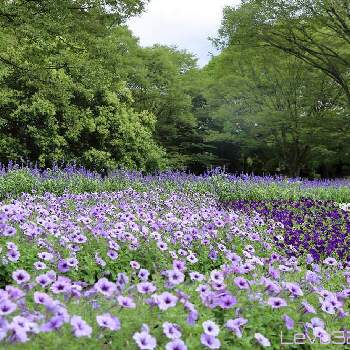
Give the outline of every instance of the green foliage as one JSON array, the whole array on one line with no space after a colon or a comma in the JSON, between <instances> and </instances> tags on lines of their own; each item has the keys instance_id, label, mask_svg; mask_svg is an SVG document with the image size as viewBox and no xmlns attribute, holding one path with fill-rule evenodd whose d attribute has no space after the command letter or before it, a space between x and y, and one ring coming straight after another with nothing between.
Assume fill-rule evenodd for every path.
<instances>
[{"instance_id":1,"label":"green foliage","mask_svg":"<svg viewBox=\"0 0 350 350\"><path fill-rule=\"evenodd\" d=\"M284 1L276 0L248 0L236 7L226 7L218 38L212 41L222 50L206 67L198 70L196 58L187 51L160 45L142 48L125 24L127 19L142 12L148 0L75 1L71 0L15 1L5 0L0 5L0 162L31 160L44 168L60 161L74 161L91 169L107 172L120 166L150 172L167 168L186 169L199 173L214 165L236 172L281 173L290 176L331 177L348 175L350 170L350 94L348 69L350 61L349 38L349 21L346 4L329 0Z\"/></svg>"},{"instance_id":2,"label":"green foliage","mask_svg":"<svg viewBox=\"0 0 350 350\"><path fill-rule=\"evenodd\" d=\"M221 158L222 164L235 171L262 173L281 173L297 177L301 175L313 177L319 175L326 177L347 174L350 162L349 106L346 100L346 85L348 81L345 65L350 54L349 46L347 41L348 33L341 34L335 16L339 15L338 20L348 26L348 20L341 4L337 5L330 11L331 1L272 1L249 0L236 7L227 7L224 12L224 18L219 38L213 41L223 50L200 73L204 75L202 95L206 103L205 107L197 114L205 134L205 141L214 146L214 155ZM327 69L333 70L341 75L338 80L322 68L328 62ZM339 30L335 38L329 35L333 30ZM329 26L327 31L325 22Z\"/></svg>"},{"instance_id":3,"label":"green foliage","mask_svg":"<svg viewBox=\"0 0 350 350\"><path fill-rule=\"evenodd\" d=\"M140 11L145 2L140 1L76 2L67 0L60 2L53 1L35 2L15 2L5 1L0 7L1 34L5 42L0 59L2 63L0 70L0 157L1 161L25 159L38 162L43 167L62 160L69 161L74 160L96 170L113 169L118 165L125 167L151 171L164 168L166 163L164 150L154 141L153 135L156 122L155 116L146 111L134 111L131 91L116 73L118 69L117 49L112 50L117 42L116 37L121 30L116 24L120 25L124 18ZM114 52L114 62L110 55L110 51Z\"/></svg>"}]
</instances>

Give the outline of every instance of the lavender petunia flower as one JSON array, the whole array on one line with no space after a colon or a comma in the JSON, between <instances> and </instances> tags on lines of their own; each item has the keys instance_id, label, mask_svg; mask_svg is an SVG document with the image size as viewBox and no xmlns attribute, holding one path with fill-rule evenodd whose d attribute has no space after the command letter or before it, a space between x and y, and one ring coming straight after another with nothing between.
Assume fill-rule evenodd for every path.
<instances>
[{"instance_id":1,"label":"lavender petunia flower","mask_svg":"<svg viewBox=\"0 0 350 350\"><path fill-rule=\"evenodd\" d=\"M238 288L243 289L249 289L250 287L248 282L245 278L241 277L236 277L234 280L234 282Z\"/></svg>"},{"instance_id":2,"label":"lavender petunia flower","mask_svg":"<svg viewBox=\"0 0 350 350\"><path fill-rule=\"evenodd\" d=\"M285 322L286 327L289 331L290 330L294 328L294 320L292 318L285 314L286 315L282 315L284 316L282 317Z\"/></svg>"},{"instance_id":3,"label":"lavender petunia flower","mask_svg":"<svg viewBox=\"0 0 350 350\"><path fill-rule=\"evenodd\" d=\"M185 343L180 339L176 339L166 344L165 349L166 350L187 350L187 347Z\"/></svg>"},{"instance_id":4,"label":"lavender petunia flower","mask_svg":"<svg viewBox=\"0 0 350 350\"><path fill-rule=\"evenodd\" d=\"M48 320L49 321L45 323L40 327L40 331L43 332L50 332L58 330L65 322L63 317L61 316L54 316Z\"/></svg>"},{"instance_id":5,"label":"lavender petunia flower","mask_svg":"<svg viewBox=\"0 0 350 350\"><path fill-rule=\"evenodd\" d=\"M107 297L111 297L114 293L116 290L116 285L108 280L107 278L102 278L96 282L94 286L95 289L100 293Z\"/></svg>"},{"instance_id":6,"label":"lavender petunia flower","mask_svg":"<svg viewBox=\"0 0 350 350\"><path fill-rule=\"evenodd\" d=\"M269 340L264 336L260 333L256 333L255 332L254 337L257 341L258 343L264 347L268 347L272 345L271 344Z\"/></svg>"},{"instance_id":7,"label":"lavender petunia flower","mask_svg":"<svg viewBox=\"0 0 350 350\"><path fill-rule=\"evenodd\" d=\"M221 347L221 343L220 340L213 336L205 333L203 333L200 338L201 344L210 349L218 349Z\"/></svg>"},{"instance_id":8,"label":"lavender petunia flower","mask_svg":"<svg viewBox=\"0 0 350 350\"><path fill-rule=\"evenodd\" d=\"M142 331L140 332L136 332L133 336L133 338L137 345L140 350L153 350L155 349L157 344L156 339L147 332L146 331Z\"/></svg>"},{"instance_id":9,"label":"lavender petunia flower","mask_svg":"<svg viewBox=\"0 0 350 350\"><path fill-rule=\"evenodd\" d=\"M164 335L170 339L177 339L181 337L181 333L180 328L177 324L170 323L168 322L164 322L162 326Z\"/></svg>"},{"instance_id":10,"label":"lavender petunia flower","mask_svg":"<svg viewBox=\"0 0 350 350\"><path fill-rule=\"evenodd\" d=\"M74 316L71 317L70 323L72 327L73 332L76 337L90 337L92 333L92 328L79 316L74 315Z\"/></svg>"},{"instance_id":11,"label":"lavender petunia flower","mask_svg":"<svg viewBox=\"0 0 350 350\"><path fill-rule=\"evenodd\" d=\"M164 311L171 307L175 307L177 303L178 299L176 296L168 292L164 292L161 294L156 296L156 301L158 306L160 310Z\"/></svg>"},{"instance_id":12,"label":"lavender petunia flower","mask_svg":"<svg viewBox=\"0 0 350 350\"><path fill-rule=\"evenodd\" d=\"M233 332L235 332L237 336L237 337L241 338L242 336L242 332L240 328L241 326L245 325L248 321L248 320L241 317L237 318L228 320L226 323L226 327Z\"/></svg>"},{"instance_id":13,"label":"lavender petunia flower","mask_svg":"<svg viewBox=\"0 0 350 350\"><path fill-rule=\"evenodd\" d=\"M144 294L149 294L155 292L157 288L150 282L142 282L138 284L137 285L137 289L139 293Z\"/></svg>"},{"instance_id":14,"label":"lavender petunia flower","mask_svg":"<svg viewBox=\"0 0 350 350\"><path fill-rule=\"evenodd\" d=\"M210 320L208 320L204 322L203 321L202 326L204 330L205 334L216 337L217 336L219 335L220 329L218 325L214 322Z\"/></svg>"},{"instance_id":15,"label":"lavender petunia flower","mask_svg":"<svg viewBox=\"0 0 350 350\"><path fill-rule=\"evenodd\" d=\"M267 302L271 307L275 309L275 308L279 308L287 306L287 305L286 301L282 298L278 297L270 297Z\"/></svg>"},{"instance_id":16,"label":"lavender petunia flower","mask_svg":"<svg viewBox=\"0 0 350 350\"><path fill-rule=\"evenodd\" d=\"M23 284L27 283L30 279L30 275L27 272L27 271L19 269L20 270L17 270L12 273L12 277L14 281L18 284Z\"/></svg>"},{"instance_id":17,"label":"lavender petunia flower","mask_svg":"<svg viewBox=\"0 0 350 350\"><path fill-rule=\"evenodd\" d=\"M5 300L7 299L0 301L0 315L7 315L12 313L16 310L17 306L17 305L9 300Z\"/></svg>"},{"instance_id":18,"label":"lavender petunia flower","mask_svg":"<svg viewBox=\"0 0 350 350\"><path fill-rule=\"evenodd\" d=\"M131 297L122 296L118 296L117 299L119 305L125 308L135 308L136 306L136 305Z\"/></svg>"},{"instance_id":19,"label":"lavender petunia flower","mask_svg":"<svg viewBox=\"0 0 350 350\"><path fill-rule=\"evenodd\" d=\"M104 313L106 314L96 316L96 320L100 327L107 328L113 331L116 331L120 329L120 322L118 318L113 316L108 313Z\"/></svg>"}]
</instances>

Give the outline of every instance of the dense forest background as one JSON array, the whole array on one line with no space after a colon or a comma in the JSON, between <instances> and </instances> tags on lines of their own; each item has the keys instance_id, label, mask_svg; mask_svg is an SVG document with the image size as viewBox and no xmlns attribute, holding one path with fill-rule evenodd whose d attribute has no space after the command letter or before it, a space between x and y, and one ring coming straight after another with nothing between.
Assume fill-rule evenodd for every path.
<instances>
[{"instance_id":1,"label":"dense forest background","mask_svg":"<svg viewBox=\"0 0 350 350\"><path fill-rule=\"evenodd\" d=\"M350 175L350 4L348 0L244 0L239 7L226 7L218 37L211 40L221 51L205 68L198 68L196 59L191 53L167 46L141 47L126 25L127 19L145 10L147 0L2 0L0 6L0 161L30 161L46 167L58 162L74 162L96 170L110 170L119 166L149 171L171 168L201 172L212 166L222 166L232 172L276 173L290 176L337 177Z\"/></svg>"}]
</instances>

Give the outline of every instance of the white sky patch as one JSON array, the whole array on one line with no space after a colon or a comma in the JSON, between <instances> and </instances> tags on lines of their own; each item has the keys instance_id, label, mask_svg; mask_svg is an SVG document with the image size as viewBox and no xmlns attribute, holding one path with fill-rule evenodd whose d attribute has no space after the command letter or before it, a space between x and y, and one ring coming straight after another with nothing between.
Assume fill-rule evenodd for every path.
<instances>
[{"instance_id":1,"label":"white sky patch","mask_svg":"<svg viewBox=\"0 0 350 350\"><path fill-rule=\"evenodd\" d=\"M222 18L222 11L225 5L236 5L240 3L240 0L151 0L147 7L146 11L141 16L130 19L128 23L130 28L136 36L140 38L140 44L143 46L151 46L157 43L172 46L176 46L180 49L185 49L193 53L198 57L200 66L205 65L210 60L211 54L217 52L207 37L215 37L220 26Z\"/></svg>"}]
</instances>

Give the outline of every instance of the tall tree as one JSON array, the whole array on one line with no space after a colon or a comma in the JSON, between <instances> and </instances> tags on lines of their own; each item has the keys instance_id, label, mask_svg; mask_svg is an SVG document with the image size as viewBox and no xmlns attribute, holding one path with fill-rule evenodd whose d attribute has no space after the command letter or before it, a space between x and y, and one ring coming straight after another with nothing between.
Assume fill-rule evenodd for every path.
<instances>
[{"instance_id":1,"label":"tall tree","mask_svg":"<svg viewBox=\"0 0 350 350\"><path fill-rule=\"evenodd\" d=\"M251 44L276 47L286 53L291 54L315 68L320 70L332 79L340 86L348 105L350 105L350 83L348 75L348 71L350 64L350 23L349 8L350 4L348 0L247 0L237 7L229 7L225 9L223 25L220 32L223 42L232 44L241 45Z\"/></svg>"},{"instance_id":2,"label":"tall tree","mask_svg":"<svg viewBox=\"0 0 350 350\"><path fill-rule=\"evenodd\" d=\"M146 111L134 111L133 106L133 99L130 91L117 73L120 53L115 37L120 30L117 25L126 17L141 10L144 5L144 1L59 1L6 1L1 4L0 29L3 48L1 52L0 85L0 155L2 161L24 159L40 162L43 166L59 160L76 160L83 164L97 169L110 168L120 165L142 169L156 169L165 165L165 155L163 149L156 144L153 136L156 120L153 114Z\"/></svg>"},{"instance_id":3,"label":"tall tree","mask_svg":"<svg viewBox=\"0 0 350 350\"><path fill-rule=\"evenodd\" d=\"M212 61L204 71L210 79L207 88L208 114L211 118L207 140L216 144L222 155L224 145L231 147L231 154L226 154L226 164L241 171L280 172L293 176L311 174L321 163L328 164L333 163L337 147L332 141L323 137L329 132L349 141L350 137L348 132L342 135L345 126L342 111L337 104L339 97L335 84L331 79L297 60L274 49L231 46L223 51L219 56Z\"/></svg>"}]
</instances>

